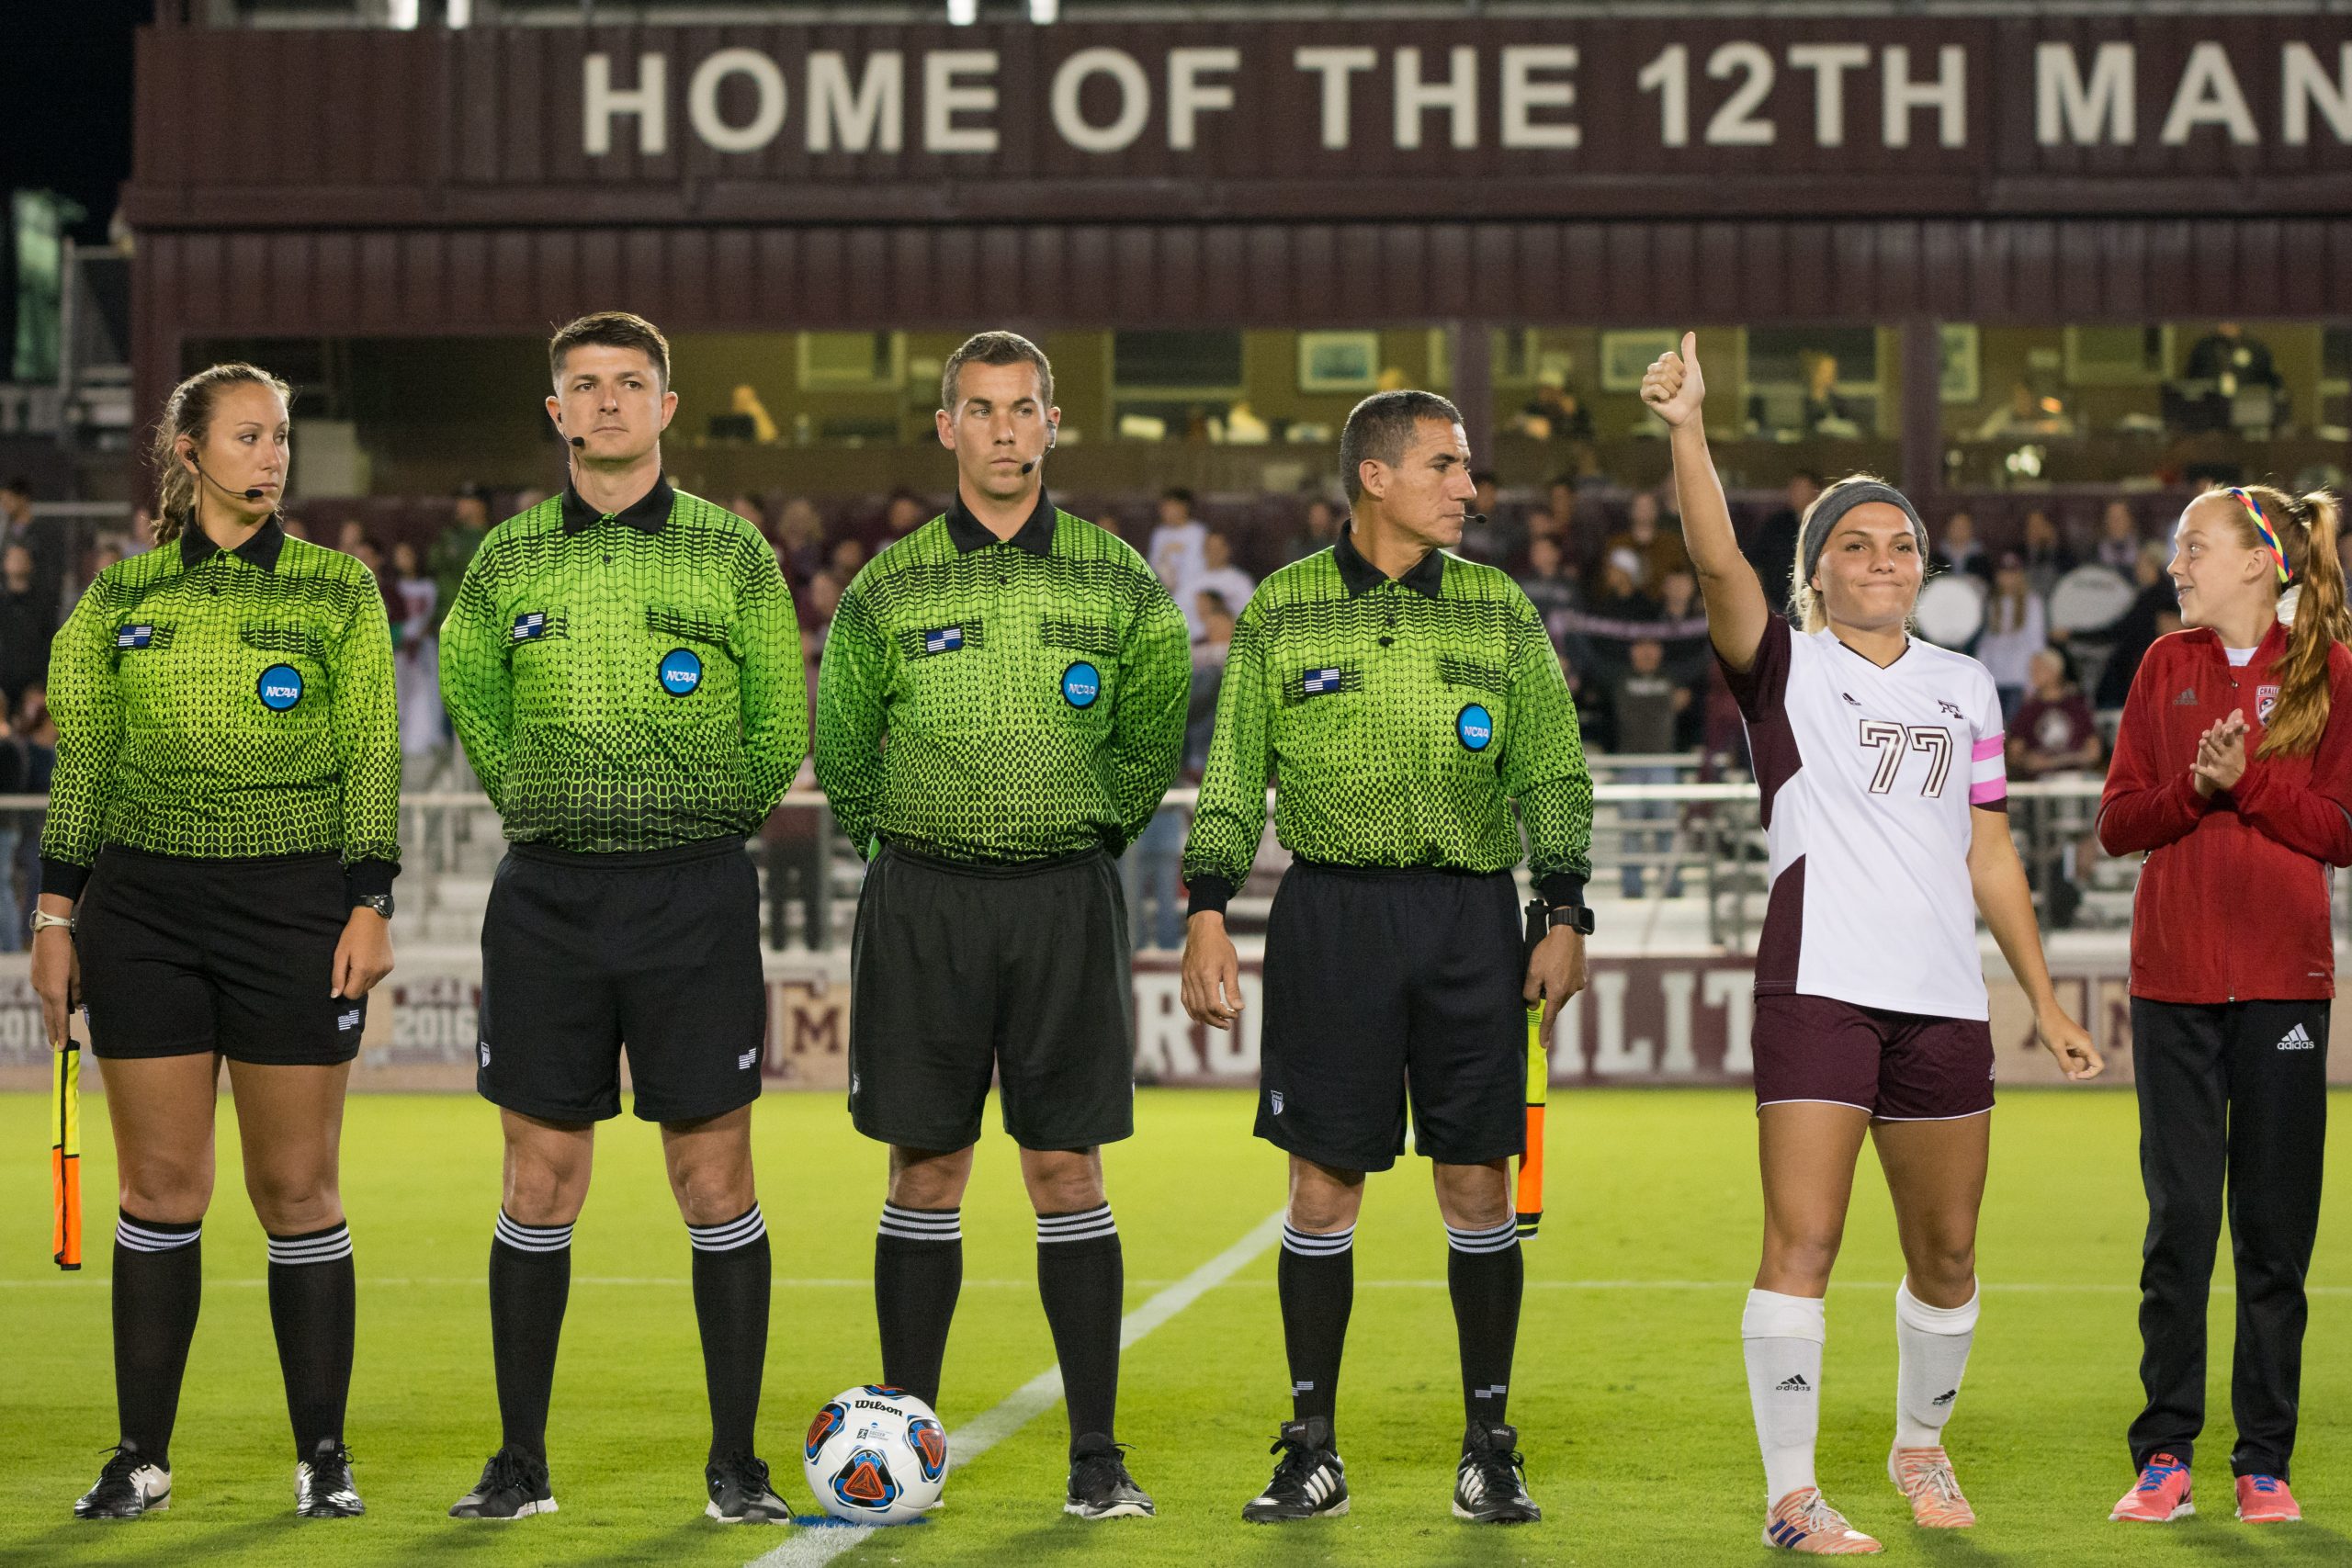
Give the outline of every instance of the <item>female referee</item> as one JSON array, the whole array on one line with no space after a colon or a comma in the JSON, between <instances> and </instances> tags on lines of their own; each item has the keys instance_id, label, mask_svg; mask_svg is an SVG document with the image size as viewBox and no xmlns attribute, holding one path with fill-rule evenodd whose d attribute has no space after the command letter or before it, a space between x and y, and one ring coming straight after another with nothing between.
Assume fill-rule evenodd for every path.
<instances>
[{"instance_id":1,"label":"female referee","mask_svg":"<svg viewBox=\"0 0 2352 1568\"><path fill-rule=\"evenodd\" d=\"M2255 1523L2300 1519L2289 1483L2307 1312L2304 1286L2320 1206L2326 1108L2326 1052L2335 963L2328 867L2352 864L2352 626L2336 546L2338 501L2255 486L2206 493L2182 512L2169 568L2187 629L2154 642L2132 679L2097 825L2109 853L2145 852L2132 926L2131 1005L2143 1184L2149 1205L2139 1313L2145 1405L2128 1431L2138 1483L2111 1510L2113 1518L2163 1523L2192 1512L2191 1450L2203 1423L2208 1293L2226 1194L2237 1286L2232 1461L2239 1517Z\"/></svg>"},{"instance_id":2,"label":"female referee","mask_svg":"<svg viewBox=\"0 0 2352 1568\"><path fill-rule=\"evenodd\" d=\"M388 973L400 758L387 615L372 577L355 558L288 536L276 516L290 463L286 385L253 366L225 363L191 377L171 394L155 437L157 547L103 570L53 641L48 694L59 732L31 968L53 1047L63 1043L71 1008L85 1003L120 1166L111 1309L120 1441L74 1512L79 1518L130 1518L170 1502L169 1445L200 1293L199 1227L211 1194L217 1070L228 1060L250 1198L268 1238L268 1297L296 1442L296 1513L315 1518L361 1514L342 1436L354 1341L355 1284L336 1168L344 1097L371 987Z\"/></svg>"},{"instance_id":3,"label":"female referee","mask_svg":"<svg viewBox=\"0 0 2352 1568\"><path fill-rule=\"evenodd\" d=\"M1772 883L1758 945L1752 1044L1765 1211L1764 1255L1741 1323L1749 1389L1768 1482L1766 1544L1813 1555L1881 1551L1823 1500L1814 1472L1828 1282L1866 1131L1888 1179L1907 1272L1894 1299L1899 1361L1895 1427L1887 1470L1923 1528L1973 1524L1942 1444L1979 1314L1973 1245L1986 1168L1994 1057L1974 923L1980 910L2033 1006L2038 1035L2071 1078L2089 1078L2103 1066L2085 1031L2060 1008L2051 987L2025 876L2007 827L2001 708L1991 676L1975 661L1908 637L1928 550L1924 527L1909 502L1887 485L1857 475L1825 490L1803 516L1792 583L1803 634L1772 609L1738 548L1701 421L1704 387L1692 334L1647 370L1642 396L1668 424L1688 546L1702 580L1712 642L1746 719L1769 837Z\"/></svg>"}]
</instances>

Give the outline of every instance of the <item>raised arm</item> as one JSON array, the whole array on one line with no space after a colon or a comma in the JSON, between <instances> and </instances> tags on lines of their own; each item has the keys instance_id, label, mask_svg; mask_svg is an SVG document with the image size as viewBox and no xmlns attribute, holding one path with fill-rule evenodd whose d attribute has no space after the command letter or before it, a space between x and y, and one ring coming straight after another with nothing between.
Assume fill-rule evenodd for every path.
<instances>
[{"instance_id":1,"label":"raised arm","mask_svg":"<svg viewBox=\"0 0 2352 1568\"><path fill-rule=\"evenodd\" d=\"M1712 642L1725 665L1736 672L1753 666L1772 611L1755 571L1738 547L1724 492L1709 452L1702 420L1704 384L1693 332L1684 333L1680 354L1670 351L1650 366L1642 384L1641 398L1668 424L1678 499L1683 521L1684 541L1704 599Z\"/></svg>"}]
</instances>

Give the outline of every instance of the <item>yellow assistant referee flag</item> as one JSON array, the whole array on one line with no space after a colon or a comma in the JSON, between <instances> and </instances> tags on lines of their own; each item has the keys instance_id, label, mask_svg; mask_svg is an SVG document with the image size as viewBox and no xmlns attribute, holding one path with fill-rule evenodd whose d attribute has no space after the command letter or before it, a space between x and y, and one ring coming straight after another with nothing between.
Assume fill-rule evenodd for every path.
<instances>
[{"instance_id":1,"label":"yellow assistant referee flag","mask_svg":"<svg viewBox=\"0 0 2352 1568\"><path fill-rule=\"evenodd\" d=\"M57 1267L64 1270L79 1270L82 1260L82 1229L80 1176L80 1112L79 1099L80 1046L70 1041L53 1055L53 1101L51 1105L53 1216L52 1251Z\"/></svg>"}]
</instances>

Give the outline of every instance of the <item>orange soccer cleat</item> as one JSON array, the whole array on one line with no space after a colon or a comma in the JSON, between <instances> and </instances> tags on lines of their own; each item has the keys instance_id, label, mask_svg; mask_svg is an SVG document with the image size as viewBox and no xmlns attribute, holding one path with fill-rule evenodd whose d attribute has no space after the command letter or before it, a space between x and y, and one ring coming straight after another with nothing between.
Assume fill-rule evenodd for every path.
<instances>
[{"instance_id":1,"label":"orange soccer cleat","mask_svg":"<svg viewBox=\"0 0 2352 1568\"><path fill-rule=\"evenodd\" d=\"M2165 1523L2195 1514L2189 1469L2170 1453L2152 1455L2133 1489L2125 1495L2110 1512L2110 1520Z\"/></svg>"},{"instance_id":2,"label":"orange soccer cleat","mask_svg":"<svg viewBox=\"0 0 2352 1568\"><path fill-rule=\"evenodd\" d=\"M2237 1517L2243 1521L2250 1523L2301 1522L2302 1515L2284 1479L2267 1475L2245 1475L2236 1478Z\"/></svg>"},{"instance_id":3,"label":"orange soccer cleat","mask_svg":"<svg viewBox=\"0 0 2352 1568\"><path fill-rule=\"evenodd\" d=\"M1838 1555L1876 1553L1883 1550L1879 1541L1851 1528L1844 1517L1826 1503L1815 1487L1801 1487L1790 1493L1772 1507L1762 1533L1764 1544L1804 1554Z\"/></svg>"},{"instance_id":4,"label":"orange soccer cleat","mask_svg":"<svg viewBox=\"0 0 2352 1568\"><path fill-rule=\"evenodd\" d=\"M1957 1529L1973 1526L1978 1520L1962 1493L1944 1448L1935 1447L1891 1450L1888 1464L1889 1477L1910 1502L1917 1526L1931 1529Z\"/></svg>"}]
</instances>

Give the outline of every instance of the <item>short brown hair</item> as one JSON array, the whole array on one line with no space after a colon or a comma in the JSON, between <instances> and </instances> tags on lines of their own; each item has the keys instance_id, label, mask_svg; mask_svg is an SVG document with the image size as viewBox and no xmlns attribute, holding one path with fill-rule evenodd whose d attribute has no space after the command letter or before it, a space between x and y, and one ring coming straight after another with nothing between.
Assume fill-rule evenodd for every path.
<instances>
[{"instance_id":1,"label":"short brown hair","mask_svg":"<svg viewBox=\"0 0 2352 1568\"><path fill-rule=\"evenodd\" d=\"M1024 362L1035 366L1042 405L1050 408L1053 404L1053 379L1051 367L1044 351L1027 338L1008 331L990 331L975 334L950 355L942 368L941 407L953 413L957 400L958 379L961 368L969 362L1001 367Z\"/></svg>"},{"instance_id":2,"label":"short brown hair","mask_svg":"<svg viewBox=\"0 0 2352 1568\"><path fill-rule=\"evenodd\" d=\"M1363 489L1360 465L1368 458L1393 466L1401 462L1422 421L1442 421L1453 426L1464 423L1459 410L1450 400L1428 391L1400 389L1373 393L1352 409L1342 428L1340 448L1342 484L1351 503L1360 498Z\"/></svg>"},{"instance_id":3,"label":"short brown hair","mask_svg":"<svg viewBox=\"0 0 2352 1568\"><path fill-rule=\"evenodd\" d=\"M565 359L572 349L589 344L637 350L644 354L655 368L660 385L666 389L670 373L669 347L665 337L651 322L631 312L615 310L586 313L561 327L550 340L548 350L551 379L560 386Z\"/></svg>"}]
</instances>

